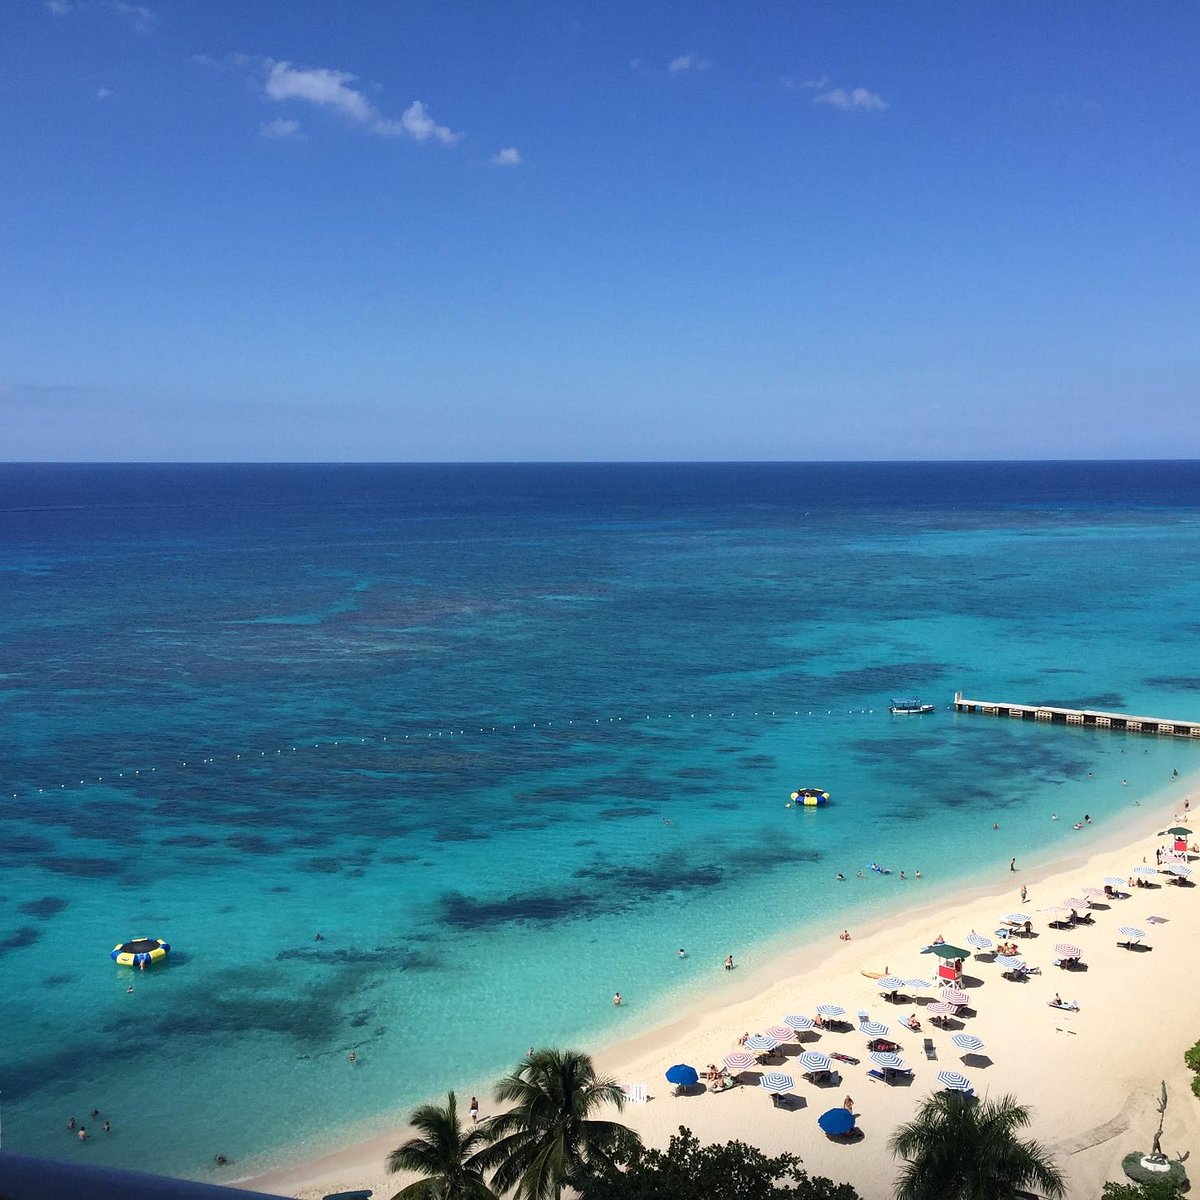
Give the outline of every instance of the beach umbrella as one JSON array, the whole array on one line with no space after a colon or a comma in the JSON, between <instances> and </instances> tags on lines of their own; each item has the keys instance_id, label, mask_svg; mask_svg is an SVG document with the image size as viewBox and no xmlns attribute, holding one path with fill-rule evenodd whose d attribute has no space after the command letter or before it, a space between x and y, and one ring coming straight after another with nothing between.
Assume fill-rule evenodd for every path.
<instances>
[{"instance_id":1,"label":"beach umbrella","mask_svg":"<svg viewBox=\"0 0 1200 1200\"><path fill-rule=\"evenodd\" d=\"M957 1047L965 1052L972 1053L980 1050L984 1048L985 1044L983 1040L974 1035L963 1033L953 1035L952 1041Z\"/></svg>"},{"instance_id":2,"label":"beach umbrella","mask_svg":"<svg viewBox=\"0 0 1200 1200\"><path fill-rule=\"evenodd\" d=\"M1167 834L1179 836L1190 836L1193 830L1180 826L1176 826L1163 831Z\"/></svg>"},{"instance_id":3,"label":"beach umbrella","mask_svg":"<svg viewBox=\"0 0 1200 1200\"><path fill-rule=\"evenodd\" d=\"M734 1052L724 1057L723 1063L729 1070L737 1072L744 1071L756 1065L756 1060L753 1055L745 1052Z\"/></svg>"},{"instance_id":4,"label":"beach umbrella","mask_svg":"<svg viewBox=\"0 0 1200 1200\"><path fill-rule=\"evenodd\" d=\"M794 1037L795 1033L791 1027L786 1025L772 1025L765 1031L766 1035L771 1037L781 1044L791 1041Z\"/></svg>"},{"instance_id":5,"label":"beach umbrella","mask_svg":"<svg viewBox=\"0 0 1200 1200\"><path fill-rule=\"evenodd\" d=\"M960 1073L952 1070L944 1070L938 1072L936 1076L938 1082L942 1084L946 1089L954 1091L971 1091L971 1085L968 1079Z\"/></svg>"},{"instance_id":6,"label":"beach umbrella","mask_svg":"<svg viewBox=\"0 0 1200 1200\"><path fill-rule=\"evenodd\" d=\"M1024 967L1025 965L1022 959L1016 956L997 956L996 963L1001 966L1003 971L1011 971L1018 970Z\"/></svg>"},{"instance_id":7,"label":"beach umbrella","mask_svg":"<svg viewBox=\"0 0 1200 1200\"><path fill-rule=\"evenodd\" d=\"M759 1052L763 1052L775 1050L779 1044L778 1040L772 1036L761 1034L756 1034L747 1038L743 1044L749 1050Z\"/></svg>"},{"instance_id":8,"label":"beach umbrella","mask_svg":"<svg viewBox=\"0 0 1200 1200\"><path fill-rule=\"evenodd\" d=\"M967 936L966 940L968 944L977 950L987 950L992 948L994 944L991 938L976 933L972 933Z\"/></svg>"},{"instance_id":9,"label":"beach umbrella","mask_svg":"<svg viewBox=\"0 0 1200 1200\"><path fill-rule=\"evenodd\" d=\"M1007 914L1004 920L1011 922L1023 924L1031 919L1028 914L1021 912Z\"/></svg>"},{"instance_id":10,"label":"beach umbrella","mask_svg":"<svg viewBox=\"0 0 1200 1200\"><path fill-rule=\"evenodd\" d=\"M883 990L888 991L894 991L903 986L904 986L904 980L895 976L886 976L876 981L878 987Z\"/></svg>"},{"instance_id":11,"label":"beach umbrella","mask_svg":"<svg viewBox=\"0 0 1200 1200\"><path fill-rule=\"evenodd\" d=\"M1072 944L1063 942L1055 945L1055 953L1062 957L1069 958L1077 958L1081 957L1083 952L1081 948Z\"/></svg>"},{"instance_id":12,"label":"beach umbrella","mask_svg":"<svg viewBox=\"0 0 1200 1200\"><path fill-rule=\"evenodd\" d=\"M695 1068L685 1064L676 1064L666 1071L665 1076L668 1082L678 1085L689 1086L698 1082L699 1076Z\"/></svg>"},{"instance_id":13,"label":"beach umbrella","mask_svg":"<svg viewBox=\"0 0 1200 1200\"><path fill-rule=\"evenodd\" d=\"M795 1085L794 1079L789 1075L779 1072L770 1072L763 1075L759 1084L770 1093L781 1093L793 1091Z\"/></svg>"},{"instance_id":14,"label":"beach umbrella","mask_svg":"<svg viewBox=\"0 0 1200 1200\"><path fill-rule=\"evenodd\" d=\"M869 1056L878 1067L882 1068L898 1070L903 1069L903 1061L901 1057L895 1053L885 1052L871 1052Z\"/></svg>"},{"instance_id":15,"label":"beach umbrella","mask_svg":"<svg viewBox=\"0 0 1200 1200\"><path fill-rule=\"evenodd\" d=\"M818 1125L823 1132L830 1136L844 1136L849 1133L855 1128L856 1116L849 1110L844 1107L838 1107L827 1111L818 1118Z\"/></svg>"},{"instance_id":16,"label":"beach umbrella","mask_svg":"<svg viewBox=\"0 0 1200 1200\"><path fill-rule=\"evenodd\" d=\"M926 1005L925 1012L929 1014L940 1015L952 1015L956 1014L958 1010L958 1006L944 1001L940 1001Z\"/></svg>"},{"instance_id":17,"label":"beach umbrella","mask_svg":"<svg viewBox=\"0 0 1200 1200\"><path fill-rule=\"evenodd\" d=\"M1112 887L1122 887L1126 885L1127 879L1122 877L1110 876L1104 878L1102 882Z\"/></svg>"},{"instance_id":18,"label":"beach umbrella","mask_svg":"<svg viewBox=\"0 0 1200 1200\"><path fill-rule=\"evenodd\" d=\"M927 990L933 986L931 981L924 979L908 979L904 981L904 986L910 990Z\"/></svg>"},{"instance_id":19,"label":"beach umbrella","mask_svg":"<svg viewBox=\"0 0 1200 1200\"><path fill-rule=\"evenodd\" d=\"M872 1021L865 1021L859 1024L859 1031L866 1036L870 1038L879 1038L886 1037L889 1032L889 1027L881 1023Z\"/></svg>"},{"instance_id":20,"label":"beach umbrella","mask_svg":"<svg viewBox=\"0 0 1200 1200\"><path fill-rule=\"evenodd\" d=\"M1146 937L1145 931L1135 927L1127 926L1123 926L1118 928L1117 932L1129 939L1137 940Z\"/></svg>"},{"instance_id":21,"label":"beach umbrella","mask_svg":"<svg viewBox=\"0 0 1200 1200\"><path fill-rule=\"evenodd\" d=\"M939 957L947 960L964 959L970 957L971 950L962 948L946 943L934 945L927 948Z\"/></svg>"},{"instance_id":22,"label":"beach umbrella","mask_svg":"<svg viewBox=\"0 0 1200 1200\"><path fill-rule=\"evenodd\" d=\"M829 1056L817 1051L804 1051L797 1057L796 1062L807 1072L826 1071L831 1069L831 1060Z\"/></svg>"},{"instance_id":23,"label":"beach umbrella","mask_svg":"<svg viewBox=\"0 0 1200 1200\"><path fill-rule=\"evenodd\" d=\"M1082 889L1085 896L1104 899L1105 895L1103 889L1094 887L1086 887Z\"/></svg>"},{"instance_id":24,"label":"beach umbrella","mask_svg":"<svg viewBox=\"0 0 1200 1200\"><path fill-rule=\"evenodd\" d=\"M943 1001L960 1006L969 1004L971 998L964 992L955 988L945 987L940 994Z\"/></svg>"},{"instance_id":25,"label":"beach umbrella","mask_svg":"<svg viewBox=\"0 0 1200 1200\"><path fill-rule=\"evenodd\" d=\"M1146 865L1142 865L1134 868L1134 874L1144 877L1150 877L1157 874L1157 868L1153 868Z\"/></svg>"},{"instance_id":26,"label":"beach umbrella","mask_svg":"<svg viewBox=\"0 0 1200 1200\"><path fill-rule=\"evenodd\" d=\"M1182 878L1189 877L1192 873L1192 869L1186 865L1176 864L1166 868L1168 872Z\"/></svg>"},{"instance_id":27,"label":"beach umbrella","mask_svg":"<svg viewBox=\"0 0 1200 1200\"><path fill-rule=\"evenodd\" d=\"M817 1005L816 1012L824 1018L839 1018L845 1015L845 1009L840 1006L831 1004Z\"/></svg>"},{"instance_id":28,"label":"beach umbrella","mask_svg":"<svg viewBox=\"0 0 1200 1200\"><path fill-rule=\"evenodd\" d=\"M783 1023L796 1032L801 1032L811 1030L814 1026L814 1022L810 1017L803 1015L790 1015L785 1017Z\"/></svg>"},{"instance_id":29,"label":"beach umbrella","mask_svg":"<svg viewBox=\"0 0 1200 1200\"><path fill-rule=\"evenodd\" d=\"M1073 909L1088 908L1087 900L1083 898L1076 898L1072 897L1063 901L1063 906Z\"/></svg>"},{"instance_id":30,"label":"beach umbrella","mask_svg":"<svg viewBox=\"0 0 1200 1200\"><path fill-rule=\"evenodd\" d=\"M1055 903L1039 910L1040 912L1049 913L1058 913L1070 911L1070 906L1064 903Z\"/></svg>"}]
</instances>

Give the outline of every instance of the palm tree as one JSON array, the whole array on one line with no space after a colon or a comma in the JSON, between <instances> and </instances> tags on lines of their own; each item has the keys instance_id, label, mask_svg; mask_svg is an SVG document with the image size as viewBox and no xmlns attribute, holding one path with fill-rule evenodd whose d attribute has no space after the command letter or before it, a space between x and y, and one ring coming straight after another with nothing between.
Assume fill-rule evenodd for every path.
<instances>
[{"instance_id":1,"label":"palm tree","mask_svg":"<svg viewBox=\"0 0 1200 1200\"><path fill-rule=\"evenodd\" d=\"M485 1130L492 1144L479 1157L485 1169L495 1168L492 1184L501 1192L515 1188L517 1200L557 1200L565 1183L586 1173L590 1165L607 1162L612 1151L640 1146L638 1135L619 1123L591 1118L591 1113L608 1102L622 1110L625 1097L617 1082L597 1075L591 1057L580 1051L545 1049L529 1054L514 1071L496 1086L497 1101L514 1103L515 1107L488 1120Z\"/></svg>"},{"instance_id":2,"label":"palm tree","mask_svg":"<svg viewBox=\"0 0 1200 1200\"><path fill-rule=\"evenodd\" d=\"M1037 1142L1020 1140L1015 1134L1030 1123L1030 1110L1010 1096L977 1104L959 1093L938 1093L925 1100L915 1120L896 1129L888 1144L893 1153L907 1160L896 1189L896 1200L1006 1200L1016 1195L1017 1189L1033 1184L1046 1197L1057 1198L1065 1195L1065 1179L1046 1150Z\"/></svg>"},{"instance_id":3,"label":"palm tree","mask_svg":"<svg viewBox=\"0 0 1200 1200\"><path fill-rule=\"evenodd\" d=\"M455 1093L450 1091L445 1106L431 1104L418 1107L410 1116L410 1123L422 1136L413 1137L391 1152L387 1161L387 1172L410 1171L425 1176L401 1189L392 1200L495 1200L495 1195L484 1181L478 1161L479 1153L486 1141L482 1128L464 1128L459 1122Z\"/></svg>"}]
</instances>

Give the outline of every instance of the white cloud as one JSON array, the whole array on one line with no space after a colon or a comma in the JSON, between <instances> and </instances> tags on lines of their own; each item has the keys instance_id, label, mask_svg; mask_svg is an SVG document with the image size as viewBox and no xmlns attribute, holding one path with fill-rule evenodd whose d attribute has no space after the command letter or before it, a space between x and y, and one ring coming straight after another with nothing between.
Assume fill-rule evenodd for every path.
<instances>
[{"instance_id":1,"label":"white cloud","mask_svg":"<svg viewBox=\"0 0 1200 1200\"><path fill-rule=\"evenodd\" d=\"M141 33L148 33L156 26L158 19L157 13L146 7L136 4L126 3L121 0L113 0L111 6L114 11L129 19L134 30Z\"/></svg>"},{"instance_id":2,"label":"white cloud","mask_svg":"<svg viewBox=\"0 0 1200 1200\"><path fill-rule=\"evenodd\" d=\"M493 163L503 166L517 166L521 164L522 160L519 152L516 147L504 147L495 154L492 159Z\"/></svg>"},{"instance_id":3,"label":"white cloud","mask_svg":"<svg viewBox=\"0 0 1200 1200\"><path fill-rule=\"evenodd\" d=\"M97 88L96 97L98 99L106 99L112 95L111 89L104 87Z\"/></svg>"},{"instance_id":4,"label":"white cloud","mask_svg":"<svg viewBox=\"0 0 1200 1200\"><path fill-rule=\"evenodd\" d=\"M669 63L667 69L669 73L677 74L693 70L700 71L706 71L711 68L712 64L710 60L699 57L694 51L678 56Z\"/></svg>"},{"instance_id":5,"label":"white cloud","mask_svg":"<svg viewBox=\"0 0 1200 1200\"><path fill-rule=\"evenodd\" d=\"M848 90L840 87L822 93L814 97L813 103L831 106L844 110L881 111L890 107L888 102L878 94L861 87Z\"/></svg>"},{"instance_id":6,"label":"white cloud","mask_svg":"<svg viewBox=\"0 0 1200 1200\"><path fill-rule=\"evenodd\" d=\"M293 119L278 118L260 123L259 132L261 136L272 139L279 140L295 139L299 135L300 127L300 121Z\"/></svg>"},{"instance_id":7,"label":"white cloud","mask_svg":"<svg viewBox=\"0 0 1200 1200\"><path fill-rule=\"evenodd\" d=\"M422 101L415 99L398 119L384 117L372 101L352 84L357 77L350 73L324 68L296 68L291 63L267 59L266 64L268 73L264 88L268 96L277 101L299 100L336 111L346 119L380 136L407 137L419 142L433 139L444 145L454 145L462 135L435 121Z\"/></svg>"},{"instance_id":8,"label":"white cloud","mask_svg":"<svg viewBox=\"0 0 1200 1200\"><path fill-rule=\"evenodd\" d=\"M828 75L823 75L819 78L813 78L801 80L791 76L783 76L781 82L785 88L792 91L807 90L818 90L826 88L830 81Z\"/></svg>"},{"instance_id":9,"label":"white cloud","mask_svg":"<svg viewBox=\"0 0 1200 1200\"><path fill-rule=\"evenodd\" d=\"M76 5L69 0L45 0L45 8L52 14L56 16L61 16L69 14L76 10Z\"/></svg>"}]
</instances>

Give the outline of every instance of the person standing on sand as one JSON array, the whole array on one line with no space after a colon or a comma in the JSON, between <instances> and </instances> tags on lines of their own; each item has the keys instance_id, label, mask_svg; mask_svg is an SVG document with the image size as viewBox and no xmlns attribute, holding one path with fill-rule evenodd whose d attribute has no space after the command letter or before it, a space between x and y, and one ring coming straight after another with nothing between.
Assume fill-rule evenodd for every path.
<instances>
[{"instance_id":1,"label":"person standing on sand","mask_svg":"<svg viewBox=\"0 0 1200 1200\"><path fill-rule=\"evenodd\" d=\"M1025 903L1027 899L1027 890L1026 885L1022 884L1020 890L1020 898L1022 903Z\"/></svg>"},{"instance_id":2,"label":"person standing on sand","mask_svg":"<svg viewBox=\"0 0 1200 1200\"><path fill-rule=\"evenodd\" d=\"M469 1114L473 1123L477 1123L479 1111L479 1104L476 1097L472 1095L469 1108Z\"/></svg>"},{"instance_id":3,"label":"person standing on sand","mask_svg":"<svg viewBox=\"0 0 1200 1200\"><path fill-rule=\"evenodd\" d=\"M846 1095L843 1102L843 1108L849 1112L853 1112L853 1100L850 1095Z\"/></svg>"}]
</instances>

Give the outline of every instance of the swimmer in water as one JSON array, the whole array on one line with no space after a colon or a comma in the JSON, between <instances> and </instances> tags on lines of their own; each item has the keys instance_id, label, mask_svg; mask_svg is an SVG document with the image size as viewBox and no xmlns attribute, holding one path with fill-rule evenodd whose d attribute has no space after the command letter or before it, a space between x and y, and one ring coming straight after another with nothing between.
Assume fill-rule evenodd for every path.
<instances>
[{"instance_id":1,"label":"swimmer in water","mask_svg":"<svg viewBox=\"0 0 1200 1200\"><path fill-rule=\"evenodd\" d=\"M836 881L844 881L845 877L843 873L839 872L836 875Z\"/></svg>"}]
</instances>

